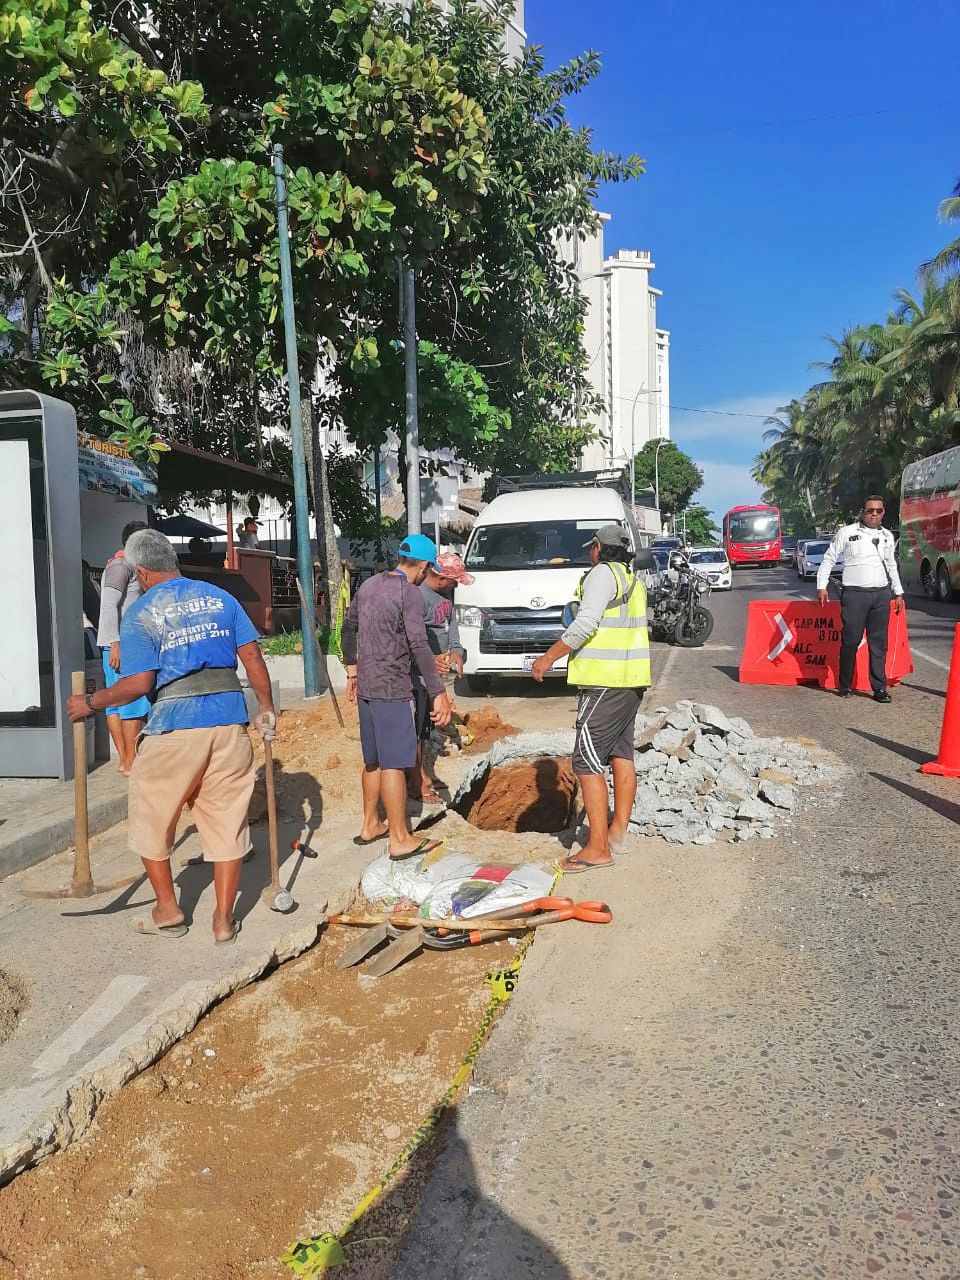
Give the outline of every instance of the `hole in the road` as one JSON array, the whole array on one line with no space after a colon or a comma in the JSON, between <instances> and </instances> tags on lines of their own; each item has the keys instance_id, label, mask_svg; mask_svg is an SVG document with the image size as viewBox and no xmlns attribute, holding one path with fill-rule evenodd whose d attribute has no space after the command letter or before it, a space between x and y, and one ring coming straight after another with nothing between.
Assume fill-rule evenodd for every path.
<instances>
[{"instance_id":1,"label":"hole in the road","mask_svg":"<svg viewBox=\"0 0 960 1280\"><path fill-rule=\"evenodd\" d=\"M877 882L888 877L889 872L885 870L877 870L850 868L844 868L839 871L839 877L847 879L858 879L868 884Z\"/></svg>"},{"instance_id":2,"label":"hole in the road","mask_svg":"<svg viewBox=\"0 0 960 1280\"><path fill-rule=\"evenodd\" d=\"M470 789L456 804L457 811L471 824L483 830L558 833L572 827L576 815L578 791L576 778L568 761L552 757L537 757L489 769L479 777Z\"/></svg>"}]
</instances>

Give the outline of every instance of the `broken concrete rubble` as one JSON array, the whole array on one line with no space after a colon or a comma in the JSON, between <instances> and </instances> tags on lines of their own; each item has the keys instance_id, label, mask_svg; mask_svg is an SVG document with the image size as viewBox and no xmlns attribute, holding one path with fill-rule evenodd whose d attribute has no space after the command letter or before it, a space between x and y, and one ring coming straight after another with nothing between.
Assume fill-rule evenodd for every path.
<instances>
[{"instance_id":1,"label":"broken concrete rubble","mask_svg":"<svg viewBox=\"0 0 960 1280\"><path fill-rule=\"evenodd\" d=\"M773 824L793 810L796 802L796 787L814 784L824 778L824 771L801 745L773 737L755 735L747 722L711 705L681 699L674 707L664 707L638 717L635 739L638 788L630 822L634 831L678 843L710 844L720 840L770 839L777 833ZM497 742L487 757L479 759L463 780L452 805L459 808L466 795L483 783L490 770L536 757L568 756L573 750L573 734L569 733L526 733Z\"/></svg>"}]
</instances>

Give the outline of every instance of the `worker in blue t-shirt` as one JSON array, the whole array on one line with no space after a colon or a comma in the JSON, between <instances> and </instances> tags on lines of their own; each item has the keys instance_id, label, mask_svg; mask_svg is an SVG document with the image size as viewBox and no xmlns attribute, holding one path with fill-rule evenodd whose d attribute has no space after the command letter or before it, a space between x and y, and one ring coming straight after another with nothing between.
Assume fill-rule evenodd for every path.
<instances>
[{"instance_id":1,"label":"worker in blue t-shirt","mask_svg":"<svg viewBox=\"0 0 960 1280\"><path fill-rule=\"evenodd\" d=\"M125 561L136 574L144 594L123 616L120 633L122 676L111 688L67 700L71 720L148 695L154 699L131 771L128 824L130 849L141 857L157 901L150 920L137 920L138 933L164 937L182 937L188 926L176 898L170 863L177 824L188 801L208 860L213 862L216 903L212 926L216 943L232 942L240 928L233 915L242 862L250 847L247 814L255 778L254 755L246 727L248 715L236 668L241 661L260 707L254 724L265 741L274 739L276 722L269 676L257 642L259 635L242 608L228 592L212 584L180 577L176 553L166 536L147 528L131 536L124 549Z\"/></svg>"}]
</instances>

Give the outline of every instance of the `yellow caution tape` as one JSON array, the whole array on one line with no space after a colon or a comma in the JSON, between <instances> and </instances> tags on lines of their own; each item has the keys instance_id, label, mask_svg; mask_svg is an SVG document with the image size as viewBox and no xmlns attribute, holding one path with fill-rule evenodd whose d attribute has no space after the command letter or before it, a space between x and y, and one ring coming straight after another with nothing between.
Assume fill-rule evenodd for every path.
<instances>
[{"instance_id":1,"label":"yellow caution tape","mask_svg":"<svg viewBox=\"0 0 960 1280\"><path fill-rule=\"evenodd\" d=\"M384 1175L357 1205L337 1235L326 1233L295 1243L281 1256L280 1261L296 1275L304 1277L317 1277L327 1269L345 1263L344 1247L351 1247L346 1238L394 1178L430 1136L463 1085L469 1078L476 1060L498 1015L515 990L520 968L533 939L531 932L519 944L514 961L510 966L494 970L486 975L485 981L491 990L491 998L476 1034L463 1061L457 1069L449 1087L418 1127ZM562 873L559 869L550 892L555 889Z\"/></svg>"}]
</instances>

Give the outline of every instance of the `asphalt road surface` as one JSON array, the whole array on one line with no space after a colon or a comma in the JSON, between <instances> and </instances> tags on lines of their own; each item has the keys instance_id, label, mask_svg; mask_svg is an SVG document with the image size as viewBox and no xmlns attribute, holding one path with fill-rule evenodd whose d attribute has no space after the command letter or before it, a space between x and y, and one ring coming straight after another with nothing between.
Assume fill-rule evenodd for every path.
<instances>
[{"instance_id":1,"label":"asphalt road surface","mask_svg":"<svg viewBox=\"0 0 960 1280\"><path fill-rule=\"evenodd\" d=\"M653 706L691 696L747 718L757 731L813 740L832 760L830 781L809 792L774 840L691 849L645 840L613 867L564 882L561 891L609 900L615 916L612 926L561 925L537 935L509 1010L478 1062L473 1093L461 1102L393 1276L468 1275L475 1280L773 1280L880 1276L898 1280L953 1280L960 1275L960 1027L956 1006L956 959L960 946L960 781L924 777L918 767L937 750L953 627L960 609L912 601L909 618L917 668L885 707L864 696L841 700L817 689L740 686L737 673L749 599L811 592L791 572L775 570L738 573L732 592L712 597L718 626L703 650L658 649Z\"/></svg>"}]
</instances>

